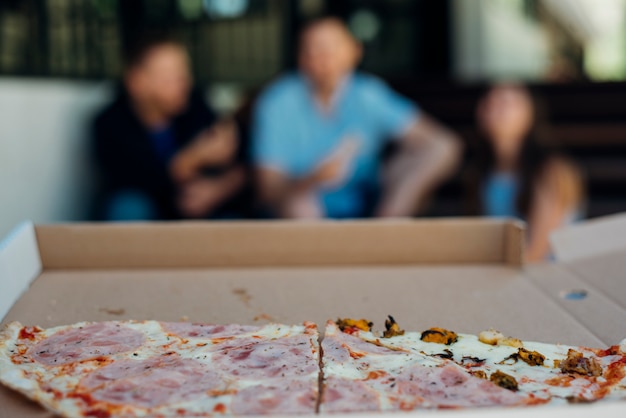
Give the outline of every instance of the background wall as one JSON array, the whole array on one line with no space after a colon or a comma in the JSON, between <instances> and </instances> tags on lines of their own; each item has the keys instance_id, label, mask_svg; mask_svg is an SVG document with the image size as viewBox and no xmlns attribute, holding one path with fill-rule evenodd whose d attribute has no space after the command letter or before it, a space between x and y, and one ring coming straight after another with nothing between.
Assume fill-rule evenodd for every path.
<instances>
[{"instance_id":1,"label":"background wall","mask_svg":"<svg viewBox=\"0 0 626 418\"><path fill-rule=\"evenodd\" d=\"M516 8L513 2L488 1L472 2L465 0L455 0L453 4L454 34L454 71L456 79L464 81L482 81L488 79L509 79L534 80L541 79L550 69L550 49L548 33L538 22L530 19Z\"/></svg>"},{"instance_id":2,"label":"background wall","mask_svg":"<svg viewBox=\"0 0 626 418\"><path fill-rule=\"evenodd\" d=\"M29 219L39 223L83 219L87 217L93 175L89 167L88 146L88 123L94 113L110 99L111 83L96 82L44 81L29 79L0 78L0 237L4 236L19 222Z\"/></svg>"}]
</instances>

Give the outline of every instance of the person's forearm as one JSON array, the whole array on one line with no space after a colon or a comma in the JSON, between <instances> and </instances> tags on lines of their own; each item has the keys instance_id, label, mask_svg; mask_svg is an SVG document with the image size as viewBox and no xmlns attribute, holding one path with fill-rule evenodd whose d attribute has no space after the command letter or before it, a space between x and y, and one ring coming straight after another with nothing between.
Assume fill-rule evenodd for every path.
<instances>
[{"instance_id":1,"label":"person's forearm","mask_svg":"<svg viewBox=\"0 0 626 418\"><path fill-rule=\"evenodd\" d=\"M260 174L261 179L260 190L260 198L265 205L279 209L279 211L294 198L301 195L314 192L318 185L318 181L315 175L308 175L300 178L287 180L283 179L264 178L275 174Z\"/></svg>"},{"instance_id":2,"label":"person's forearm","mask_svg":"<svg viewBox=\"0 0 626 418\"><path fill-rule=\"evenodd\" d=\"M377 212L378 216L386 217L403 216L411 216L415 214L420 203L429 192L433 189L435 185L453 172L460 158L460 142L453 134L446 134L436 138L433 138L417 147L408 151L409 155L398 155L398 159L409 157L411 160L401 178L397 178L387 186Z\"/></svg>"},{"instance_id":3,"label":"person's forearm","mask_svg":"<svg viewBox=\"0 0 626 418\"><path fill-rule=\"evenodd\" d=\"M186 146L175 155L170 164L170 171L173 177L179 182L183 182L195 176L200 173L203 167L210 166L225 166L232 162L235 157L237 146L237 137L233 127L219 127L217 123L213 128L203 131Z\"/></svg>"},{"instance_id":4,"label":"person's forearm","mask_svg":"<svg viewBox=\"0 0 626 418\"><path fill-rule=\"evenodd\" d=\"M529 233L528 240L525 250L526 261L531 262L536 262L545 260L550 254L550 234L556 229L563 225L568 215L574 209L565 207L559 202L554 199L553 192L543 190L541 191L535 191L534 200L528 224Z\"/></svg>"},{"instance_id":5,"label":"person's forearm","mask_svg":"<svg viewBox=\"0 0 626 418\"><path fill-rule=\"evenodd\" d=\"M172 159L169 166L169 171L172 178L176 183L182 184L197 176L201 163L195 155L187 148L178 152Z\"/></svg>"},{"instance_id":6,"label":"person's forearm","mask_svg":"<svg viewBox=\"0 0 626 418\"><path fill-rule=\"evenodd\" d=\"M540 238L531 238L526 247L525 252L525 257L527 262L538 262L542 261L546 259L550 252L550 247L549 242L547 237L542 237Z\"/></svg>"},{"instance_id":7,"label":"person's forearm","mask_svg":"<svg viewBox=\"0 0 626 418\"><path fill-rule=\"evenodd\" d=\"M295 179L289 182L287 192L287 197L297 196L303 194L310 193L315 191L319 185L319 182L315 175L311 174L297 179Z\"/></svg>"}]
</instances>

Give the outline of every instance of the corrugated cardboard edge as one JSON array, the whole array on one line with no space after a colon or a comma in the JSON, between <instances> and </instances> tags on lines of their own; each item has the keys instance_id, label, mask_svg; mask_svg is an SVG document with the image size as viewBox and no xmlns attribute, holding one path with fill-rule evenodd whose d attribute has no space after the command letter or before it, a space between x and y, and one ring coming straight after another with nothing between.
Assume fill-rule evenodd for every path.
<instances>
[{"instance_id":1,"label":"corrugated cardboard edge","mask_svg":"<svg viewBox=\"0 0 626 418\"><path fill-rule=\"evenodd\" d=\"M16 227L0 244L0 319L4 317L13 305L42 271L42 264L40 258L34 226L31 222L25 222Z\"/></svg>"},{"instance_id":2,"label":"corrugated cardboard edge","mask_svg":"<svg viewBox=\"0 0 626 418\"><path fill-rule=\"evenodd\" d=\"M561 262L567 262L613 252L622 251L626 249L626 214L619 214L595 219L569 226L556 231L552 234L550 239L556 259Z\"/></svg>"},{"instance_id":3,"label":"corrugated cardboard edge","mask_svg":"<svg viewBox=\"0 0 626 418\"><path fill-rule=\"evenodd\" d=\"M525 227L525 223L521 221L510 221L505 226L505 240L504 238L505 246L504 250L505 252L505 259L507 263L518 266L522 266L524 262L524 253Z\"/></svg>"}]
</instances>

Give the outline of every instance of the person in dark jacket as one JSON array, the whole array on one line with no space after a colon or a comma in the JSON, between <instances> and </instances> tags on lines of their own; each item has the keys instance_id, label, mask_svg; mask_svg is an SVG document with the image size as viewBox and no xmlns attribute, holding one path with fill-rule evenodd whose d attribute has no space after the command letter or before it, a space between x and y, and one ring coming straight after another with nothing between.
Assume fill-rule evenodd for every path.
<instances>
[{"instance_id":1,"label":"person in dark jacket","mask_svg":"<svg viewBox=\"0 0 626 418\"><path fill-rule=\"evenodd\" d=\"M242 189L246 178L235 123L219 120L197 91L193 91L188 56L183 46L168 38L152 38L141 41L129 52L123 79L117 98L97 116L93 124L94 153L97 166L100 172L99 217L106 220L147 220L233 216L233 202Z\"/></svg>"}]
</instances>

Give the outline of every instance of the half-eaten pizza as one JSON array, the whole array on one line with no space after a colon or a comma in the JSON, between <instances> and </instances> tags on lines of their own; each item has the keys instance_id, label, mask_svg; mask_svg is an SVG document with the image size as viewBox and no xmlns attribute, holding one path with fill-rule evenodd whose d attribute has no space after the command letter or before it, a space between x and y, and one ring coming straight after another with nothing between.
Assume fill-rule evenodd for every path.
<instances>
[{"instance_id":1,"label":"half-eaten pizza","mask_svg":"<svg viewBox=\"0 0 626 418\"><path fill-rule=\"evenodd\" d=\"M432 328L419 332L406 332L389 316L383 333L372 332L372 323L366 320L342 319L327 322L322 342L316 324L291 325L271 324L260 326L130 321L83 323L46 329L12 322L0 334L0 382L63 417L148 417L332 413L343 412L408 411L422 409L491 407L514 407L626 399L626 340L605 350L521 341L491 329L476 335L461 334L442 328Z\"/></svg>"}]
</instances>

